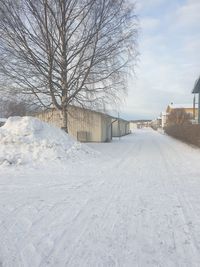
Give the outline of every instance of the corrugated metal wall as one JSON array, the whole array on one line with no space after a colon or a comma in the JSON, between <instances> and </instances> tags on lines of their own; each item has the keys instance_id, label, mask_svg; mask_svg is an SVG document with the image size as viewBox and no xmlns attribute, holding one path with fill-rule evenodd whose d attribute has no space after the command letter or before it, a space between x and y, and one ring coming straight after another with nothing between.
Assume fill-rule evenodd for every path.
<instances>
[{"instance_id":1,"label":"corrugated metal wall","mask_svg":"<svg viewBox=\"0 0 200 267\"><path fill-rule=\"evenodd\" d=\"M104 117L102 114L101 119L101 125L102 123L101 129L102 141L105 142L110 142L112 139L112 131L111 129L112 125L111 127L112 118L108 116L104 115Z\"/></svg>"},{"instance_id":2,"label":"corrugated metal wall","mask_svg":"<svg viewBox=\"0 0 200 267\"><path fill-rule=\"evenodd\" d=\"M105 142L111 140L111 117L105 115L98 112L71 106L68 112L68 128L69 134L78 140L84 142ZM52 124L58 127L62 128L62 117L60 112L56 110L52 110L37 114L36 117L44 121Z\"/></svg>"},{"instance_id":3,"label":"corrugated metal wall","mask_svg":"<svg viewBox=\"0 0 200 267\"><path fill-rule=\"evenodd\" d=\"M112 123L112 136L114 137L118 137L123 136L129 134L130 130L129 122L121 119L118 119Z\"/></svg>"}]
</instances>

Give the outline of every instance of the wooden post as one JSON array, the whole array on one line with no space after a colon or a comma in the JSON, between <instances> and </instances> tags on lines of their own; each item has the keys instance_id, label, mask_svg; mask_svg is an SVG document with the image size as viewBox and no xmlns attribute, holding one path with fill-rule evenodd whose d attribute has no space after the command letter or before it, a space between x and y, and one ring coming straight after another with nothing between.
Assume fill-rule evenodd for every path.
<instances>
[{"instance_id":1,"label":"wooden post","mask_svg":"<svg viewBox=\"0 0 200 267\"><path fill-rule=\"evenodd\" d=\"M198 124L200 124L200 91L198 94L199 97L198 98Z\"/></svg>"},{"instance_id":2,"label":"wooden post","mask_svg":"<svg viewBox=\"0 0 200 267\"><path fill-rule=\"evenodd\" d=\"M195 122L195 114L196 116L195 112L196 114L195 109L195 102L196 102L195 98L195 94L194 93L193 102L193 119Z\"/></svg>"}]
</instances>

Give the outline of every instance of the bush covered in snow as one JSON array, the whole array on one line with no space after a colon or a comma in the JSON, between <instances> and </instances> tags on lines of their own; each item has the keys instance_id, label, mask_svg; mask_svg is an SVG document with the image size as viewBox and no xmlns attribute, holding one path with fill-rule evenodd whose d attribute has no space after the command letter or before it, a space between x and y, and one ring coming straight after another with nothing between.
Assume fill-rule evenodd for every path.
<instances>
[{"instance_id":1,"label":"bush covered in snow","mask_svg":"<svg viewBox=\"0 0 200 267\"><path fill-rule=\"evenodd\" d=\"M0 164L24 164L33 162L37 162L52 161L57 160L64 161L70 158L72 159L83 158L89 154L95 153L85 145L83 145L72 138L62 130L39 120L39 119L31 117L10 117L6 122L4 126L0 128Z\"/></svg>"}]
</instances>

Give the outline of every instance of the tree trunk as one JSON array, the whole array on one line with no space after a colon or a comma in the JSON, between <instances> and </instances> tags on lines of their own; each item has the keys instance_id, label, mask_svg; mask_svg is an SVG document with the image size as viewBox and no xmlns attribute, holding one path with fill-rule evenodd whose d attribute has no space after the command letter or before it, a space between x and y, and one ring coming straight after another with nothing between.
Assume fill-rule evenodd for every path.
<instances>
[{"instance_id":1,"label":"tree trunk","mask_svg":"<svg viewBox=\"0 0 200 267\"><path fill-rule=\"evenodd\" d=\"M62 127L61 127L67 134L68 132L68 117L67 110L65 107L62 111Z\"/></svg>"}]
</instances>

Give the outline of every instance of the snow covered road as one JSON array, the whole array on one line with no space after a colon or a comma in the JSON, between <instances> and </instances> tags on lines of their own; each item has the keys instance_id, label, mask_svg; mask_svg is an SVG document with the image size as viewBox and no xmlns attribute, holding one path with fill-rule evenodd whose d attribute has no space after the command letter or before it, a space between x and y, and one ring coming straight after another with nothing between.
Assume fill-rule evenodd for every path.
<instances>
[{"instance_id":1,"label":"snow covered road","mask_svg":"<svg viewBox=\"0 0 200 267\"><path fill-rule=\"evenodd\" d=\"M77 266L137 266L141 267L150 266L176 266L185 267L200 266L200 150L175 140L169 137L150 130L140 130L131 135L115 140L111 143L97 144L90 144L89 146L101 152L101 156L95 158L90 161L70 162L65 166L52 164L42 167L0 167L0 266Z\"/></svg>"}]
</instances>

